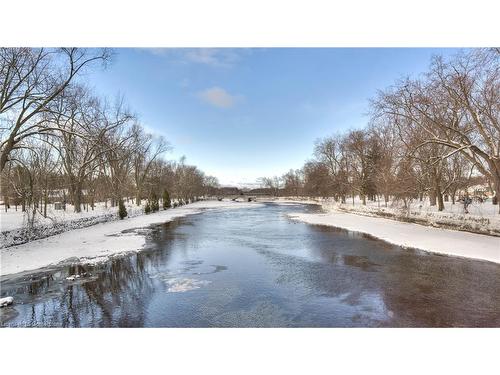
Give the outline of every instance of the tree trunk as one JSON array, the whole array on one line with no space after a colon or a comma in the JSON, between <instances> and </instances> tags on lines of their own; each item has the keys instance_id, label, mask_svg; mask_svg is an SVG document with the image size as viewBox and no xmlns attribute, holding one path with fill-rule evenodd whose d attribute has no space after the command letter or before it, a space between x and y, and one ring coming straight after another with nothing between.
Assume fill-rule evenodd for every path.
<instances>
[{"instance_id":1,"label":"tree trunk","mask_svg":"<svg viewBox=\"0 0 500 375\"><path fill-rule=\"evenodd\" d=\"M44 196L43 211L43 215L45 219L47 216L48 195L48 180L49 179L45 178L45 183Z\"/></svg>"},{"instance_id":2,"label":"tree trunk","mask_svg":"<svg viewBox=\"0 0 500 375\"><path fill-rule=\"evenodd\" d=\"M494 186L496 201L495 199L491 199L493 200L493 204L497 204L499 208L498 212L500 215L500 178L495 178L494 181Z\"/></svg>"},{"instance_id":3,"label":"tree trunk","mask_svg":"<svg viewBox=\"0 0 500 375\"><path fill-rule=\"evenodd\" d=\"M438 204L438 211L442 211L444 210L444 206L443 195L440 190L440 188L438 185L437 189L438 189L436 193Z\"/></svg>"},{"instance_id":4,"label":"tree trunk","mask_svg":"<svg viewBox=\"0 0 500 375\"><path fill-rule=\"evenodd\" d=\"M9 155L15 145L15 141L13 136L11 135L4 146L0 156L0 171L1 173L4 169L6 165L9 160Z\"/></svg>"},{"instance_id":5,"label":"tree trunk","mask_svg":"<svg viewBox=\"0 0 500 375\"><path fill-rule=\"evenodd\" d=\"M437 202L437 198L435 190L434 189L429 192L429 193L430 206L436 206Z\"/></svg>"},{"instance_id":6,"label":"tree trunk","mask_svg":"<svg viewBox=\"0 0 500 375\"><path fill-rule=\"evenodd\" d=\"M498 158L490 158L490 160L488 161L490 169L493 185L493 189L495 193L495 197L491 200L494 205L498 205L498 212L500 215L500 159Z\"/></svg>"},{"instance_id":7,"label":"tree trunk","mask_svg":"<svg viewBox=\"0 0 500 375\"><path fill-rule=\"evenodd\" d=\"M44 200L43 211L43 215L45 219L47 217L47 213L48 197L48 193L46 189L45 192Z\"/></svg>"},{"instance_id":8,"label":"tree trunk","mask_svg":"<svg viewBox=\"0 0 500 375\"><path fill-rule=\"evenodd\" d=\"M77 213L81 213L82 195L81 182L76 182L73 189L73 197L74 211Z\"/></svg>"},{"instance_id":9,"label":"tree trunk","mask_svg":"<svg viewBox=\"0 0 500 375\"><path fill-rule=\"evenodd\" d=\"M438 211L443 211L444 209L444 204L442 190L441 192L440 179L438 173L434 170L433 177L433 181L434 185L433 189L434 203L433 205L436 205L436 201L437 201L438 207Z\"/></svg>"}]
</instances>

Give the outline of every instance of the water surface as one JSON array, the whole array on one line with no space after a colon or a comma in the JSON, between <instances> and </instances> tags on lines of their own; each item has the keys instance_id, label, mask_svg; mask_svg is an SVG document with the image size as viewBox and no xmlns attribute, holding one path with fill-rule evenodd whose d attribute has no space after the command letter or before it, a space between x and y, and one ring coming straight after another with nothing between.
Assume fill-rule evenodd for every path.
<instances>
[{"instance_id":1,"label":"water surface","mask_svg":"<svg viewBox=\"0 0 500 375\"><path fill-rule=\"evenodd\" d=\"M286 213L320 210L316 206L267 204L255 208L205 212L151 228L147 236L147 249L138 253L116 256L105 262L92 265L64 265L2 280L1 296L14 296L15 305L0 309L0 322L3 326L70 327L381 327L500 327L500 264L468 260L404 249L370 237L330 227L317 226L291 221Z\"/></svg>"}]
</instances>

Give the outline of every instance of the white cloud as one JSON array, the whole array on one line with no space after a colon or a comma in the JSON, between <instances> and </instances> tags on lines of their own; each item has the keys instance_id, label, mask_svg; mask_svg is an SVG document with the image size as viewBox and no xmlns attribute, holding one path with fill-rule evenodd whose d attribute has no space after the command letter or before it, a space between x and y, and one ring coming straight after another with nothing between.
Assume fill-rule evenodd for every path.
<instances>
[{"instance_id":1,"label":"white cloud","mask_svg":"<svg viewBox=\"0 0 500 375\"><path fill-rule=\"evenodd\" d=\"M219 87L213 87L198 93L198 96L204 101L216 107L221 108L230 108L235 104L239 97L234 95L229 94L227 91Z\"/></svg>"},{"instance_id":2,"label":"white cloud","mask_svg":"<svg viewBox=\"0 0 500 375\"><path fill-rule=\"evenodd\" d=\"M190 49L185 51L185 57L190 61L196 63L204 64L214 66L226 67L231 66L239 59L238 54L230 50L220 49L202 48L197 49Z\"/></svg>"},{"instance_id":3,"label":"white cloud","mask_svg":"<svg viewBox=\"0 0 500 375\"><path fill-rule=\"evenodd\" d=\"M248 53L249 50L245 49L215 48L148 48L147 51L158 56L172 56L183 62L202 64L217 67L231 67L239 61L244 53Z\"/></svg>"}]
</instances>

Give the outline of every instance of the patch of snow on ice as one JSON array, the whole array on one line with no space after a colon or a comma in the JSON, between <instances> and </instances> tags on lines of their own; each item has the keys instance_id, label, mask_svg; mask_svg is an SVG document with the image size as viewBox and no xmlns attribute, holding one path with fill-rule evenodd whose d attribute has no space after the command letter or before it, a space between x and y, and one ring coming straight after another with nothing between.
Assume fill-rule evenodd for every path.
<instances>
[{"instance_id":1,"label":"patch of snow on ice","mask_svg":"<svg viewBox=\"0 0 500 375\"><path fill-rule=\"evenodd\" d=\"M5 307L10 305L13 304L13 297L9 296L9 297L0 298L0 307Z\"/></svg>"},{"instance_id":2,"label":"patch of snow on ice","mask_svg":"<svg viewBox=\"0 0 500 375\"><path fill-rule=\"evenodd\" d=\"M175 293L180 292L184 292L196 289L198 289L211 283L211 281L205 280L201 280L186 278L174 278L170 279L164 280L168 287L167 292Z\"/></svg>"}]
</instances>

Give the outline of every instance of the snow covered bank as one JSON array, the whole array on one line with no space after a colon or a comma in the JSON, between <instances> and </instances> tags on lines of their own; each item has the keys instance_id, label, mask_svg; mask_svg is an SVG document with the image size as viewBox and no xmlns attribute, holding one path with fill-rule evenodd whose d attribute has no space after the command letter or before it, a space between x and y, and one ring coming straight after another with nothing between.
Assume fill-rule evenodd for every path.
<instances>
[{"instance_id":1,"label":"snow covered bank","mask_svg":"<svg viewBox=\"0 0 500 375\"><path fill-rule=\"evenodd\" d=\"M317 200L313 199L307 199L305 198L303 199L285 198L279 197L281 198L257 198L256 202L267 203L276 203L282 205L287 205L306 204L321 205L321 202Z\"/></svg>"},{"instance_id":2,"label":"snow covered bank","mask_svg":"<svg viewBox=\"0 0 500 375\"><path fill-rule=\"evenodd\" d=\"M312 224L333 226L357 232L368 234L383 240L400 246L413 248L436 253L483 260L500 263L500 237L491 236L437 228L387 219L339 212L311 214L305 213L290 214L290 218Z\"/></svg>"},{"instance_id":3,"label":"snow covered bank","mask_svg":"<svg viewBox=\"0 0 500 375\"><path fill-rule=\"evenodd\" d=\"M145 243L144 233L139 229L152 225L171 221L176 218L199 213L206 209L233 209L255 207L259 205L258 203L247 203L227 201L200 201L188 205L151 214L138 216L123 220L104 223L80 229L73 230L49 237L24 244L1 249L1 276L37 269L71 259L76 261L91 262L97 259L103 260L112 255L129 251L137 251L142 249Z\"/></svg>"},{"instance_id":4,"label":"snow covered bank","mask_svg":"<svg viewBox=\"0 0 500 375\"><path fill-rule=\"evenodd\" d=\"M47 208L47 218L45 218L38 212L35 222L36 225L51 225L55 223L60 223L87 218L109 215L117 216L118 207L112 207L109 201L107 205L103 202L96 202L93 210L89 207L87 211L82 205L82 211L79 213L74 212L74 206L68 203L66 205L66 210L54 210L54 204L49 204ZM27 218L27 213L22 211L20 206L15 210L13 206L6 212L3 204L0 204L0 227L2 232L9 231L22 228L26 226ZM130 217L143 213L145 202L144 200L142 206L136 206L132 200L124 202Z\"/></svg>"},{"instance_id":5,"label":"snow covered bank","mask_svg":"<svg viewBox=\"0 0 500 375\"><path fill-rule=\"evenodd\" d=\"M403 202L390 202L386 205L382 202L367 201L365 206L357 196L353 204L350 200L343 204L328 198L299 198L281 197L267 200L266 201L282 204L300 203L305 204L318 204L327 212L353 213L359 215L377 217L441 228L490 235L500 236L500 214L498 214L498 206L488 202L482 203L474 202L469 207L469 213L465 213L462 204L458 203L445 202L445 210L439 213L436 206L431 206L428 199L409 203L407 207L403 207Z\"/></svg>"},{"instance_id":6,"label":"snow covered bank","mask_svg":"<svg viewBox=\"0 0 500 375\"><path fill-rule=\"evenodd\" d=\"M407 222L433 226L433 227L465 231L474 233L494 235L500 236L500 216L497 211L498 207L490 203L473 203L469 208L469 213L465 213L462 205L458 203L454 205L449 202L445 202L445 210L440 212L436 206L430 206L428 199L421 202L414 202L404 209L401 202L392 202L386 207L378 202L367 202L367 205L363 205L360 200L356 200L354 205L349 203L342 204L331 200L325 200L320 203L324 209L331 212L339 212L354 213L360 215L373 216Z\"/></svg>"},{"instance_id":7,"label":"snow covered bank","mask_svg":"<svg viewBox=\"0 0 500 375\"><path fill-rule=\"evenodd\" d=\"M117 207L106 207L103 202L98 202L94 210L84 211L79 213L75 213L71 205L67 205L67 210L54 210L49 206L47 218L38 214L33 228L26 227L27 214L19 209L18 211L11 209L6 212L0 209L0 248L17 245L58 234L71 230L83 228L102 223L119 219L117 212ZM144 206L136 206L131 202L126 204L128 217L132 217L144 214Z\"/></svg>"},{"instance_id":8,"label":"snow covered bank","mask_svg":"<svg viewBox=\"0 0 500 375\"><path fill-rule=\"evenodd\" d=\"M13 304L13 297L12 297L8 296L10 297L0 298L0 307L5 307Z\"/></svg>"}]
</instances>

